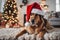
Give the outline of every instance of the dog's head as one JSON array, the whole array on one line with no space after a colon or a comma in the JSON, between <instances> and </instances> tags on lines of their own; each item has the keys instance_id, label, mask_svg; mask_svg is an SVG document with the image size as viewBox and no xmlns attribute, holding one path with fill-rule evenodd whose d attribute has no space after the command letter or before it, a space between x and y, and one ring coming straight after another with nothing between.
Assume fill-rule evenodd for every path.
<instances>
[{"instance_id":1,"label":"dog's head","mask_svg":"<svg viewBox=\"0 0 60 40\"><path fill-rule=\"evenodd\" d=\"M31 25L35 25L34 26L39 23L40 25L42 21L42 20L40 19L44 17L41 15L36 14L32 13L31 13L29 21L30 21Z\"/></svg>"}]
</instances>

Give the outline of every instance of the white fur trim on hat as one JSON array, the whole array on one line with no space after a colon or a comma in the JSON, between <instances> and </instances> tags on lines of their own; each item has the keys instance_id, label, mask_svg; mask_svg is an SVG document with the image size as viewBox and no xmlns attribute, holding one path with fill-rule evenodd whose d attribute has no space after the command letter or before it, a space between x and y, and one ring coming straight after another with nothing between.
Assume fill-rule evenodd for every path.
<instances>
[{"instance_id":1,"label":"white fur trim on hat","mask_svg":"<svg viewBox=\"0 0 60 40\"><path fill-rule=\"evenodd\" d=\"M26 27L29 27L30 25L29 21L28 23L27 21L25 24Z\"/></svg>"},{"instance_id":2,"label":"white fur trim on hat","mask_svg":"<svg viewBox=\"0 0 60 40\"><path fill-rule=\"evenodd\" d=\"M44 15L44 12L41 10L34 8L33 8L31 12L32 13L42 15Z\"/></svg>"}]
</instances>

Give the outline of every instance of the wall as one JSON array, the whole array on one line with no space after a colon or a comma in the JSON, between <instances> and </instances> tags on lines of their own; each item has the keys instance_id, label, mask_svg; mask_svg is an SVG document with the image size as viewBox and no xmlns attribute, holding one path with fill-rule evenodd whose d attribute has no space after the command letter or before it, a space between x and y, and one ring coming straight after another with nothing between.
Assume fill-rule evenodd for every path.
<instances>
[{"instance_id":1,"label":"wall","mask_svg":"<svg viewBox=\"0 0 60 40\"><path fill-rule=\"evenodd\" d=\"M59 1L59 5L60 5L60 0ZM59 6L59 7L60 7L60 6Z\"/></svg>"},{"instance_id":2,"label":"wall","mask_svg":"<svg viewBox=\"0 0 60 40\"><path fill-rule=\"evenodd\" d=\"M0 12L1 10L1 4L2 0L0 0Z\"/></svg>"},{"instance_id":3,"label":"wall","mask_svg":"<svg viewBox=\"0 0 60 40\"><path fill-rule=\"evenodd\" d=\"M6 0L0 0L0 12L3 12L4 5Z\"/></svg>"},{"instance_id":4,"label":"wall","mask_svg":"<svg viewBox=\"0 0 60 40\"><path fill-rule=\"evenodd\" d=\"M49 10L52 11L56 11L56 0L46 0L46 4L50 5L49 6Z\"/></svg>"}]
</instances>

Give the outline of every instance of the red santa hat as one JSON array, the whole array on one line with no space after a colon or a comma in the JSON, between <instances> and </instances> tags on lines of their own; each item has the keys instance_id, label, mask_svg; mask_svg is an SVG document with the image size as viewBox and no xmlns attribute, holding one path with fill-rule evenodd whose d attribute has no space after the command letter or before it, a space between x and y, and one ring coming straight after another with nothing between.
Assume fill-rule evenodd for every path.
<instances>
[{"instance_id":1,"label":"red santa hat","mask_svg":"<svg viewBox=\"0 0 60 40\"><path fill-rule=\"evenodd\" d=\"M27 6L27 9L26 20L25 26L30 26L29 20L30 18L30 14L32 13L36 14L43 15L43 12L39 4L35 2L35 3L32 4Z\"/></svg>"}]
</instances>

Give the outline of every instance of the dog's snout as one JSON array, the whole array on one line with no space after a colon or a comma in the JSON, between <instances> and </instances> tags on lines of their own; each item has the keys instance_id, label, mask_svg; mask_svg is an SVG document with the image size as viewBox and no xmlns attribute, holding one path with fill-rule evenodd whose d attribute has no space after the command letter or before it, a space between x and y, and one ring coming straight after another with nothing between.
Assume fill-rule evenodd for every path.
<instances>
[{"instance_id":1,"label":"dog's snout","mask_svg":"<svg viewBox=\"0 0 60 40\"><path fill-rule=\"evenodd\" d=\"M32 24L34 24L34 20L35 19L31 20Z\"/></svg>"}]
</instances>

